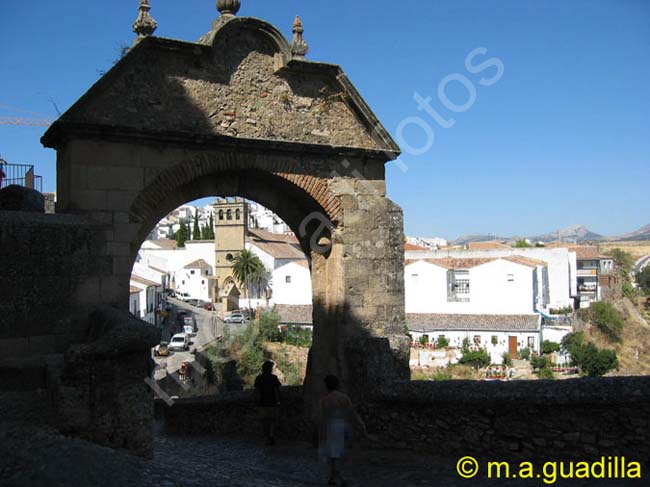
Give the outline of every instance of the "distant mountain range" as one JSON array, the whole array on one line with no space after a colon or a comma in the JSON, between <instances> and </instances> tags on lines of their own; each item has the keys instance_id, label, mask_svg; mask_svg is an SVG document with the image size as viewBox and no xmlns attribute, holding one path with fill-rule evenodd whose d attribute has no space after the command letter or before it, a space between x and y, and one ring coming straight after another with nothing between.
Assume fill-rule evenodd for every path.
<instances>
[{"instance_id":1,"label":"distant mountain range","mask_svg":"<svg viewBox=\"0 0 650 487\"><path fill-rule=\"evenodd\" d=\"M650 240L650 224L633 232L617 236L612 236L608 237L593 232L583 225L573 225L557 231L533 236L508 237L482 234L469 235L460 237L452 242L453 245L464 245L472 242L489 241L495 240L500 241L513 242L520 239L526 239L532 242L542 242L547 243L559 241L570 243L585 243L603 241L637 241Z\"/></svg>"}]
</instances>

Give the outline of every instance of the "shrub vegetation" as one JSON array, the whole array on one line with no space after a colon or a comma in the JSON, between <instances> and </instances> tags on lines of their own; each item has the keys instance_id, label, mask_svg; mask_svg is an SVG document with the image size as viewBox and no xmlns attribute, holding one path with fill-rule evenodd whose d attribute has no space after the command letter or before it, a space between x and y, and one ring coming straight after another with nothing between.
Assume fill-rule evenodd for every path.
<instances>
[{"instance_id":1,"label":"shrub vegetation","mask_svg":"<svg viewBox=\"0 0 650 487\"><path fill-rule=\"evenodd\" d=\"M588 315L593 324L613 342L620 342L622 331L624 324L624 318L612 304L605 301L593 303L589 309Z\"/></svg>"}]
</instances>

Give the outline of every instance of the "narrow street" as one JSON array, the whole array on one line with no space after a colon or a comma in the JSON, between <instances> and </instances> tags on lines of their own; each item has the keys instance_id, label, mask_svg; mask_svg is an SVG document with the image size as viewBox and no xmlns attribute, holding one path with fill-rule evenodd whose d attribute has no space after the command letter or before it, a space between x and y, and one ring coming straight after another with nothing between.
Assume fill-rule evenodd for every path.
<instances>
[{"instance_id":1,"label":"narrow street","mask_svg":"<svg viewBox=\"0 0 650 487\"><path fill-rule=\"evenodd\" d=\"M173 308L162 330L162 341L169 341L174 334L182 332L182 328L177 319L177 311L184 310L190 312L196 323L198 330L196 335L190 338L190 349L186 351L174 351L167 357L153 357L160 367L156 372L154 379L158 380L169 374L176 372L184 361L194 362L193 350L201 351L215 342L218 337L223 335L226 324L218 317L217 313L192 306L182 301L169 297L168 302L172 304ZM235 331L247 325L232 324L227 325L231 331Z\"/></svg>"}]
</instances>

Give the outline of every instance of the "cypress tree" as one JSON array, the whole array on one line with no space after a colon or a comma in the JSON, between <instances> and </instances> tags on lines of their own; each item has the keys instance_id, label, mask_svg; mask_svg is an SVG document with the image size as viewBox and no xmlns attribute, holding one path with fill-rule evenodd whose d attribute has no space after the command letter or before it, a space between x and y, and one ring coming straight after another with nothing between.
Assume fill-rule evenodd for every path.
<instances>
[{"instance_id":1,"label":"cypress tree","mask_svg":"<svg viewBox=\"0 0 650 487\"><path fill-rule=\"evenodd\" d=\"M193 240L200 240L201 238L201 232L199 227L198 218L198 209L196 209L193 228L192 239Z\"/></svg>"}]
</instances>

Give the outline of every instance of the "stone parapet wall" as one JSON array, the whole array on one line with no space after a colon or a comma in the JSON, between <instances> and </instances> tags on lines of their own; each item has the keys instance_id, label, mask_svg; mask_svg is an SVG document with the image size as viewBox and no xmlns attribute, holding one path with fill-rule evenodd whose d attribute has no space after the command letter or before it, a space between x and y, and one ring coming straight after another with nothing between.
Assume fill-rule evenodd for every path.
<instances>
[{"instance_id":1,"label":"stone parapet wall","mask_svg":"<svg viewBox=\"0 0 650 487\"><path fill-rule=\"evenodd\" d=\"M397 384L378 391L372 401L361 408L370 430L378 435L382 443L446 456L471 455L496 459L503 458L551 460L572 458L597 459L601 456L620 455L647 462L650 458L650 377L636 378L609 378L560 381L473 382L416 382Z\"/></svg>"},{"instance_id":2,"label":"stone parapet wall","mask_svg":"<svg viewBox=\"0 0 650 487\"><path fill-rule=\"evenodd\" d=\"M255 405L255 394L253 391L229 392L216 396L187 399L178 399L171 407L160 401L156 402L157 415L164 417L166 430L171 433L193 434L242 435L262 435L262 429L259 419L258 411ZM302 387L283 387L281 393L281 405L277 433L280 438L292 440L301 440L310 438L312 433L311 424L305 417L303 400Z\"/></svg>"},{"instance_id":3,"label":"stone parapet wall","mask_svg":"<svg viewBox=\"0 0 650 487\"><path fill-rule=\"evenodd\" d=\"M366 422L369 433L378 440L372 446L382 448L405 449L452 457L469 455L496 460L549 460L574 459L597 460L602 456L623 455L631 461L650 462L650 378L612 378L563 381L521 381L505 383L460 381L448 382L405 382L383 387L357 408ZM171 408L162 405L166 426L170 431L191 434L260 434L251 392L227 394L223 396L179 401ZM310 440L314 430L301 413L303 409L300 388L284 388L280 436L284 438Z\"/></svg>"},{"instance_id":4,"label":"stone parapet wall","mask_svg":"<svg viewBox=\"0 0 650 487\"><path fill-rule=\"evenodd\" d=\"M86 317L91 306L84 306L83 296L98 278L93 276L112 273L112 264L104 255L103 233L100 227L79 216L73 215L50 215L18 211L0 211L0 253L2 260L0 267L0 358L19 357L35 354L64 352L71 343L82 341L86 327Z\"/></svg>"}]
</instances>

